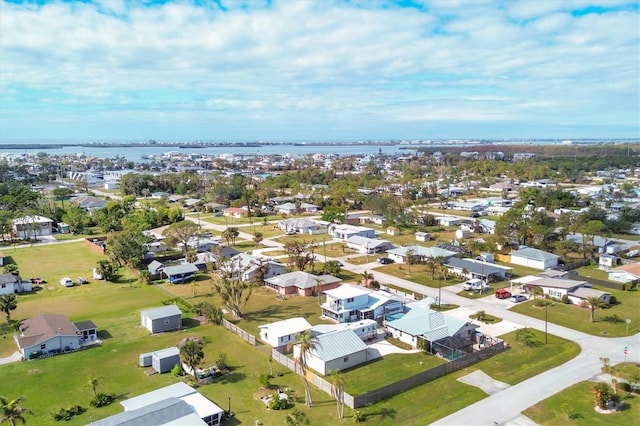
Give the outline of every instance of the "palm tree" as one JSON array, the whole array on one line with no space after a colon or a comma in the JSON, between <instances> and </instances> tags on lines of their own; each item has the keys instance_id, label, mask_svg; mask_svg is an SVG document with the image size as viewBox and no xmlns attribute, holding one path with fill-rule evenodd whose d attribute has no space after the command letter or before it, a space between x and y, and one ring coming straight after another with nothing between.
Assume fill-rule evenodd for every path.
<instances>
[{"instance_id":1,"label":"palm tree","mask_svg":"<svg viewBox=\"0 0 640 426\"><path fill-rule=\"evenodd\" d=\"M92 390L96 399L97 399L97 387L99 386L100 382L100 378L96 377L90 377L88 381L86 386L92 388Z\"/></svg>"},{"instance_id":2,"label":"palm tree","mask_svg":"<svg viewBox=\"0 0 640 426\"><path fill-rule=\"evenodd\" d=\"M198 366L204 358L203 345L201 341L197 339L193 339L189 338L183 343L180 348L180 356L182 360L192 371L195 381L198 382L197 371Z\"/></svg>"},{"instance_id":3,"label":"palm tree","mask_svg":"<svg viewBox=\"0 0 640 426\"><path fill-rule=\"evenodd\" d=\"M409 276L411 273L411 265L414 263L415 259L415 251L412 249L408 249L405 253L406 258L406 262L408 266L408 270Z\"/></svg>"},{"instance_id":4,"label":"palm tree","mask_svg":"<svg viewBox=\"0 0 640 426\"><path fill-rule=\"evenodd\" d=\"M325 281L321 279L314 278L315 284L315 291L318 301L319 306L321 303L321 290L325 283Z\"/></svg>"},{"instance_id":5,"label":"palm tree","mask_svg":"<svg viewBox=\"0 0 640 426\"><path fill-rule=\"evenodd\" d=\"M344 375L339 371L335 370L330 372L329 380L332 386L332 396L336 399L338 416L340 419L343 418L344 410L344 392L345 380Z\"/></svg>"},{"instance_id":6,"label":"palm tree","mask_svg":"<svg viewBox=\"0 0 640 426\"><path fill-rule=\"evenodd\" d=\"M7 294L0 296L0 311L4 312L6 316L7 323L10 323L11 319L11 311L17 309L17 297L13 294Z\"/></svg>"},{"instance_id":7,"label":"palm tree","mask_svg":"<svg viewBox=\"0 0 640 426\"><path fill-rule=\"evenodd\" d=\"M316 349L319 343L310 331L305 331L299 335L299 352L294 365L296 372L302 376L305 389L305 404L309 407L311 406L312 402L309 384L306 377L307 369L307 361L306 359L309 353Z\"/></svg>"},{"instance_id":8,"label":"palm tree","mask_svg":"<svg viewBox=\"0 0 640 426\"><path fill-rule=\"evenodd\" d=\"M599 382L594 385L594 389L595 399L596 406L602 409L606 409L606 405L611 398L611 387L605 382Z\"/></svg>"},{"instance_id":9,"label":"palm tree","mask_svg":"<svg viewBox=\"0 0 640 426\"><path fill-rule=\"evenodd\" d=\"M21 396L13 400L8 400L5 396L0 396L0 424L7 422L11 426L15 426L18 419L22 424L26 424L26 420L23 414L34 414L31 410L20 405L25 398Z\"/></svg>"},{"instance_id":10,"label":"palm tree","mask_svg":"<svg viewBox=\"0 0 640 426\"><path fill-rule=\"evenodd\" d=\"M590 296L585 299L585 303L586 303L590 310L590 322L594 322L595 320L595 313L596 309L601 308L605 306L605 304L599 297L595 296Z\"/></svg>"}]
</instances>

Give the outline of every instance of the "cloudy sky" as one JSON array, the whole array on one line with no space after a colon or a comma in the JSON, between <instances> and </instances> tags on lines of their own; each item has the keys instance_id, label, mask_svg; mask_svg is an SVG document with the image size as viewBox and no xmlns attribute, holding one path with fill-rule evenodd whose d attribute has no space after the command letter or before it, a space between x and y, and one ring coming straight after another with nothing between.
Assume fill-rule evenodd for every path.
<instances>
[{"instance_id":1,"label":"cloudy sky","mask_svg":"<svg viewBox=\"0 0 640 426\"><path fill-rule=\"evenodd\" d=\"M238 0L150 1L0 1L0 141L16 138L42 139L273 140L323 140L489 138L638 138L640 123L640 12L637 0L444 0L428 1L326 0L242 1Z\"/></svg>"}]
</instances>

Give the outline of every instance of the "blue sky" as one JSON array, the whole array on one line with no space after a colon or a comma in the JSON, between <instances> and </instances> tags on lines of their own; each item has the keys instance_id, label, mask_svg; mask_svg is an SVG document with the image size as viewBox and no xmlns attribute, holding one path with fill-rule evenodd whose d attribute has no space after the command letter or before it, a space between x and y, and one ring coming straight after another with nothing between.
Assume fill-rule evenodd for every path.
<instances>
[{"instance_id":1,"label":"blue sky","mask_svg":"<svg viewBox=\"0 0 640 426\"><path fill-rule=\"evenodd\" d=\"M375 0L197 1L0 1L0 141L18 138L38 139L143 140L317 140L501 138L640 138L640 13L637 0L439 0L379 1Z\"/></svg>"}]
</instances>

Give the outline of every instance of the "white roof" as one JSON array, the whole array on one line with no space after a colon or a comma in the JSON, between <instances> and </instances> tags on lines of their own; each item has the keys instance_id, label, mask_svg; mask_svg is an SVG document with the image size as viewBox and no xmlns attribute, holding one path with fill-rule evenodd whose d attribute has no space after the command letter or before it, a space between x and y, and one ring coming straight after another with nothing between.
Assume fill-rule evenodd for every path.
<instances>
[{"instance_id":1,"label":"white roof","mask_svg":"<svg viewBox=\"0 0 640 426\"><path fill-rule=\"evenodd\" d=\"M182 382L179 382L129 399L119 402L125 409L125 411L137 409L171 397L179 398L197 392L195 389Z\"/></svg>"},{"instance_id":2,"label":"white roof","mask_svg":"<svg viewBox=\"0 0 640 426\"><path fill-rule=\"evenodd\" d=\"M291 334L295 334L311 329L312 327L305 318L299 317L295 317L264 325L260 325L259 328L262 329L267 328L272 335L277 337L286 336Z\"/></svg>"},{"instance_id":3,"label":"white roof","mask_svg":"<svg viewBox=\"0 0 640 426\"><path fill-rule=\"evenodd\" d=\"M21 224L42 223L52 223L53 221L54 220L41 216L36 215L32 215L30 216L24 216L19 218L13 219L13 223L16 224Z\"/></svg>"},{"instance_id":4,"label":"white roof","mask_svg":"<svg viewBox=\"0 0 640 426\"><path fill-rule=\"evenodd\" d=\"M184 396L180 398L188 404L193 407L200 418L205 418L209 416L215 415L224 411L224 410L211 401L201 394L194 390L194 393L189 394Z\"/></svg>"},{"instance_id":5,"label":"white roof","mask_svg":"<svg viewBox=\"0 0 640 426\"><path fill-rule=\"evenodd\" d=\"M358 296L370 294L372 291L366 288L360 286L348 284L344 284L336 288L322 292L323 293L337 299L345 299Z\"/></svg>"}]
</instances>

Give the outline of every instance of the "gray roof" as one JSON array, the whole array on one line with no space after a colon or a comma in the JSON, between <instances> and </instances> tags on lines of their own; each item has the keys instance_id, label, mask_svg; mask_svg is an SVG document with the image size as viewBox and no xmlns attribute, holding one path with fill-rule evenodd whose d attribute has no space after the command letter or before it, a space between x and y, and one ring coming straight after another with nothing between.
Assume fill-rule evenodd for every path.
<instances>
[{"instance_id":1,"label":"gray roof","mask_svg":"<svg viewBox=\"0 0 640 426\"><path fill-rule=\"evenodd\" d=\"M504 269L493 266L484 262L475 262L471 260L452 257L447 260L446 264L453 268L462 269L466 269L470 273L479 275L486 276L494 274L500 274Z\"/></svg>"},{"instance_id":2,"label":"gray roof","mask_svg":"<svg viewBox=\"0 0 640 426\"><path fill-rule=\"evenodd\" d=\"M610 293L584 287L581 287L569 293L569 295L577 297L581 299L586 299L589 297L597 297L599 298Z\"/></svg>"},{"instance_id":3,"label":"gray roof","mask_svg":"<svg viewBox=\"0 0 640 426\"><path fill-rule=\"evenodd\" d=\"M525 247L518 250L518 251L511 253L511 255L538 261L545 261L554 259L558 259L560 256L541 250L529 247Z\"/></svg>"},{"instance_id":4,"label":"gray roof","mask_svg":"<svg viewBox=\"0 0 640 426\"><path fill-rule=\"evenodd\" d=\"M172 357L180 354L180 353L179 349L175 346L163 349L152 352L152 354L159 358Z\"/></svg>"},{"instance_id":5,"label":"gray roof","mask_svg":"<svg viewBox=\"0 0 640 426\"><path fill-rule=\"evenodd\" d=\"M187 263L173 266L164 266L163 272L168 276L176 275L180 274L193 273L198 272L198 268L192 264Z\"/></svg>"},{"instance_id":6,"label":"gray roof","mask_svg":"<svg viewBox=\"0 0 640 426\"><path fill-rule=\"evenodd\" d=\"M142 315L153 320L158 319L165 318L171 316L177 315L181 315L181 311L177 305L166 305L166 306L145 310L141 312Z\"/></svg>"},{"instance_id":7,"label":"gray roof","mask_svg":"<svg viewBox=\"0 0 640 426\"><path fill-rule=\"evenodd\" d=\"M278 275L265 280L267 282L278 286L279 287L289 287L294 286L301 289L314 288L318 282L321 286L335 283L341 281L341 279L327 274L317 276L303 271L295 271L289 273Z\"/></svg>"},{"instance_id":8,"label":"gray roof","mask_svg":"<svg viewBox=\"0 0 640 426\"><path fill-rule=\"evenodd\" d=\"M568 279L556 278L549 278L544 277L528 282L524 285L533 286L544 287L566 289L568 290L582 286L587 283L585 281L581 281Z\"/></svg>"},{"instance_id":9,"label":"gray roof","mask_svg":"<svg viewBox=\"0 0 640 426\"><path fill-rule=\"evenodd\" d=\"M20 277L16 276L12 274L0 274L0 284L16 283L20 281Z\"/></svg>"},{"instance_id":10,"label":"gray roof","mask_svg":"<svg viewBox=\"0 0 640 426\"><path fill-rule=\"evenodd\" d=\"M86 321L75 322L73 323L76 328L80 331L88 330L97 329L97 327L94 322L90 320L86 320Z\"/></svg>"},{"instance_id":11,"label":"gray roof","mask_svg":"<svg viewBox=\"0 0 640 426\"><path fill-rule=\"evenodd\" d=\"M358 352L365 351L367 348L366 344L361 340L353 330L349 329L341 330L316 336L317 344L313 353L325 362L345 357Z\"/></svg>"},{"instance_id":12,"label":"gray roof","mask_svg":"<svg viewBox=\"0 0 640 426\"><path fill-rule=\"evenodd\" d=\"M137 409L125 411L120 413L92 423L101 426L136 426L163 425L169 423L187 425L207 425L195 412L194 408L182 400L175 397L169 397L169 398L155 402L151 404Z\"/></svg>"}]
</instances>

